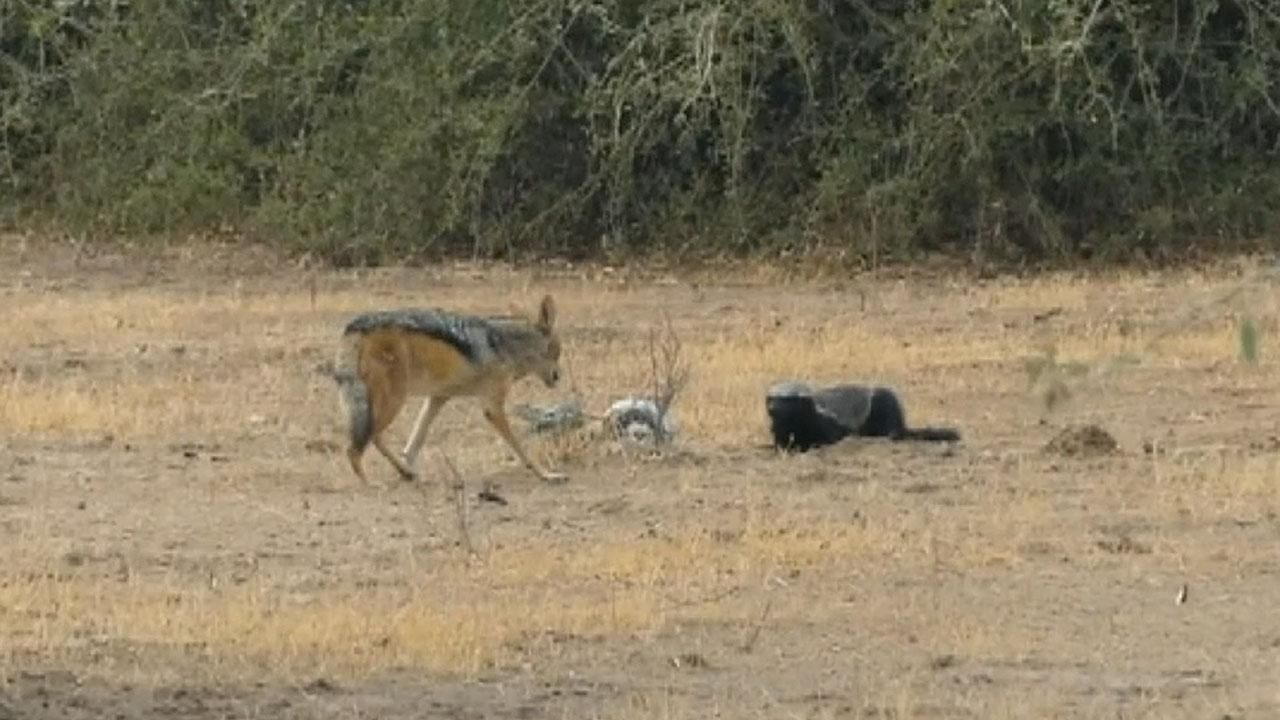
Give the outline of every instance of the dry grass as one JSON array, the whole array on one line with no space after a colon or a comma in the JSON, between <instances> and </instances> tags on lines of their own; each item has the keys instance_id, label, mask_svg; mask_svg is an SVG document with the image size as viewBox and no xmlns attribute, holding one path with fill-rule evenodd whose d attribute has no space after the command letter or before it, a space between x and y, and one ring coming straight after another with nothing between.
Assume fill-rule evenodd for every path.
<instances>
[{"instance_id":1,"label":"dry grass","mask_svg":"<svg viewBox=\"0 0 1280 720\"><path fill-rule=\"evenodd\" d=\"M657 601L633 592L619 599L564 598L552 592L495 592L487 599L450 602L431 592L398 594L372 591L321 596L287 595L261 585L224 591L194 589L187 583L124 582L71 578L52 583L44 579L8 583L0 589L1 621L6 632L6 667L33 661L82 662L96 650L120 644L153 650L130 669L145 677L163 676L173 658L194 653L202 658L198 679L206 681L242 680L267 674L282 678L332 677L347 681L395 668L466 675L503 663L517 641L546 632L592 635L624 635L658 628L662 618Z\"/></svg>"},{"instance_id":2,"label":"dry grass","mask_svg":"<svg viewBox=\"0 0 1280 720\"><path fill-rule=\"evenodd\" d=\"M1244 519L1280 515L1280 459L1273 455L1251 457L1237 450L1197 451L1168 458L1158 457L1152 461L1155 484L1150 493L1152 506L1178 516L1203 521L1226 517Z\"/></svg>"},{"instance_id":3,"label":"dry grass","mask_svg":"<svg viewBox=\"0 0 1280 720\"><path fill-rule=\"evenodd\" d=\"M919 530L891 517L882 525L751 517L726 529L689 529L639 540L628 538L599 539L588 547L563 550L539 547L491 551L476 565L460 555L426 572L414 586L391 592L378 590L327 594L279 592L266 582L228 588L194 587L178 579L131 578L126 570L108 578L71 571L49 575L48 569L65 565L69 549L30 541L13 549L10 579L0 587L0 625L9 639L8 658L65 659L107 641L201 652L209 677L257 674L266 668L287 678L328 674L348 681L399 666L464 675L514 661L512 646L549 632L581 636L629 636L651 632L678 618L732 619L750 611L732 598L734 588L767 586L773 578L818 571L832 563L869 568L880 562L923 563L935 549L927 538L909 540ZM989 562L989 548L951 548L949 562ZM813 607L780 608L774 618L786 620L812 616Z\"/></svg>"},{"instance_id":4,"label":"dry grass","mask_svg":"<svg viewBox=\"0 0 1280 720\"><path fill-rule=\"evenodd\" d=\"M1280 379L1272 356L1247 369L1237 363L1233 309L1185 318L1171 302L1184 293L1220 293L1230 282L1196 275L1165 281L1135 274L1100 281L1064 275L979 286L871 284L868 302L810 286L790 293L558 278L535 284L526 273L476 281L443 273L427 294L400 276L322 276L314 297L305 283L191 283L165 289L109 288L102 279L56 292L11 287L13 320L0 342L0 435L22 438L13 475L31 486L0 486L11 558L0 572L0 674L37 664L93 668L105 675L165 681L333 678L357 684L403 670L444 678L527 672L541 666L625 667L648 650L667 659L693 646L729 675L708 694L621 690L599 710L612 717L704 717L715 705L784 708L777 689L796 684L858 700L809 703L807 717L1054 716L1109 717L1118 704L1099 689L1114 675L1147 692L1157 718L1173 671L1150 658L1193 662L1180 646L1120 646L1096 623L1203 644L1222 631L1173 614L1171 588L1184 579L1228 587L1267 562L1269 549L1254 538L1280 511L1275 448L1249 449L1249 420L1226 424L1236 402L1215 392L1260 393ZM597 412L620 395L646 391L653 308L669 309L694 374L677 403L683 448L654 456L627 455L585 433L529 440L537 454L569 469L575 481L563 491L532 487L470 405L449 409L428 445L445 448L474 486L496 480L513 505L473 509L478 558L455 548L450 493L361 489L341 463L334 390L313 368L329 358L337 329L348 314L379 305L435 305L504 311L512 300L529 305L545 286L556 294L565 328L569 387L552 393L526 382L514 401L544 402L577 392ZM958 453L867 444L787 460L763 449L763 387L782 376L897 384L918 423L960 425L968 442ZM1062 459L1038 452L1048 435L1022 365L1050 345L1059 359L1097 369L1126 354L1139 360L1083 379L1075 402L1046 421L1098 420L1115 430L1123 450L1113 458ZM1247 700L1212 687L1194 698L1195 708L1226 712ZM679 687L688 662L646 672L654 687ZM1230 603L1217 599L1205 616L1230 624ZM205 444L185 459L170 449L183 442ZM1272 666L1250 654L1249 671L1264 676ZM220 568L233 559L249 568L236 577Z\"/></svg>"},{"instance_id":5,"label":"dry grass","mask_svg":"<svg viewBox=\"0 0 1280 720\"><path fill-rule=\"evenodd\" d=\"M444 288L425 302L418 297L371 301L369 295L349 290L322 292L312 298L306 290L253 293L236 287L197 293L139 291L31 296L18 301L9 333L0 340L0 350L23 359L22 370L0 385L0 430L27 433L67 431L145 440L176 426L197 426L228 433L243 428L245 407L261 406L252 396L298 397L316 391L313 365L329 357L336 326L353 312L388 304L429 304L503 312L508 305L474 289ZM1011 364L1054 347L1062 361L1102 366L1122 356L1157 364L1232 360L1237 353L1233 318L1182 327L1122 318L1089 319L1065 332L1035 333L974 321L970 327L895 324L848 309L828 317L748 314L730 325L685 317L676 322L697 380L680 399L680 415L690 434L719 444L749 443L757 431L741 419L760 416L759 391L779 377L805 377L823 381L862 377L898 382L923 375L931 377L931 392L946 394L967 377L957 369ZM591 326L593 317L609 317L609 326L623 328L615 335L570 338L568 352L569 382L598 408L620 394L643 391L649 368L647 333L656 316L643 312L648 294L634 289L600 293L598 288L576 284L556 289L567 322ZM965 294L974 308L1085 308L1089 289L1081 280L1051 277L1045 281ZM1007 374L990 378L996 391L1016 389L1026 378ZM107 366L112 376L88 380L77 369L88 363ZM254 373L254 388L241 382L246 368ZM523 392L542 395L531 383Z\"/></svg>"}]
</instances>

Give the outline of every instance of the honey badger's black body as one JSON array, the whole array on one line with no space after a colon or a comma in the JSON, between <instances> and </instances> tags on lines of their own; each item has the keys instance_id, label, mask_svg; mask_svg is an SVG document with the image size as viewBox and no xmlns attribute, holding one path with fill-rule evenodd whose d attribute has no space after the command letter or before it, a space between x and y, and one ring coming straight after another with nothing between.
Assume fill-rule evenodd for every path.
<instances>
[{"instance_id":1,"label":"honey badger's black body","mask_svg":"<svg viewBox=\"0 0 1280 720\"><path fill-rule=\"evenodd\" d=\"M848 384L816 388L797 382L777 383L769 389L766 402L774 444L781 449L804 451L837 442L847 436L883 437L895 440L959 441L959 432L950 428L911 428L907 426L903 406L892 388Z\"/></svg>"}]
</instances>

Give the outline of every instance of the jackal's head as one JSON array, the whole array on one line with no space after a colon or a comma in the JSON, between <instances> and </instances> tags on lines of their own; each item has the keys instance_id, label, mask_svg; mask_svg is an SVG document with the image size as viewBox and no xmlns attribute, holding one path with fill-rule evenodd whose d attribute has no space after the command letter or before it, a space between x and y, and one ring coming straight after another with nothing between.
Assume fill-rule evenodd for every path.
<instances>
[{"instance_id":1,"label":"jackal's head","mask_svg":"<svg viewBox=\"0 0 1280 720\"><path fill-rule=\"evenodd\" d=\"M541 301L536 319L533 324L537 332L537 348L534 357L529 358L532 370L544 383L549 388L554 387L560 379L560 367L561 343L555 328L556 310L554 300L550 295L546 295Z\"/></svg>"}]
</instances>

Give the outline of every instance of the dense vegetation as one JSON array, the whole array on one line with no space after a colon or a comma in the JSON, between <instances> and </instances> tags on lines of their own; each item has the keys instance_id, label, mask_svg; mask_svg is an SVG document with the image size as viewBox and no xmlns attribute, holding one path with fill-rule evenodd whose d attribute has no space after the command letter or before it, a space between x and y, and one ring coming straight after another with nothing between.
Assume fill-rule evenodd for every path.
<instances>
[{"instance_id":1,"label":"dense vegetation","mask_svg":"<svg viewBox=\"0 0 1280 720\"><path fill-rule=\"evenodd\" d=\"M352 263L416 254L595 255L650 248L713 252L794 251L821 245L869 259L938 249L990 259L1179 254L1190 248L1236 248L1266 238L1280 216L1280 10L1269 0L606 0L0 0L0 211L9 223L52 222L82 230L138 234L231 229Z\"/></svg>"}]
</instances>

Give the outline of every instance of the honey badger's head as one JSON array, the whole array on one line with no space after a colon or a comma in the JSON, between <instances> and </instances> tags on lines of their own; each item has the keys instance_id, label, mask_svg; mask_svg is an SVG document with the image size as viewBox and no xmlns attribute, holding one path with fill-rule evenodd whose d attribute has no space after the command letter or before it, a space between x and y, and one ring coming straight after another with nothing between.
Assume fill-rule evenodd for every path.
<instances>
[{"instance_id":1,"label":"honey badger's head","mask_svg":"<svg viewBox=\"0 0 1280 720\"><path fill-rule=\"evenodd\" d=\"M820 416L811 390L807 385L797 382L781 382L770 387L766 396L766 411L769 417L771 434L775 446L781 449L803 451L824 443Z\"/></svg>"}]
</instances>

